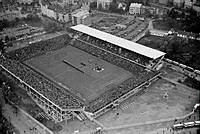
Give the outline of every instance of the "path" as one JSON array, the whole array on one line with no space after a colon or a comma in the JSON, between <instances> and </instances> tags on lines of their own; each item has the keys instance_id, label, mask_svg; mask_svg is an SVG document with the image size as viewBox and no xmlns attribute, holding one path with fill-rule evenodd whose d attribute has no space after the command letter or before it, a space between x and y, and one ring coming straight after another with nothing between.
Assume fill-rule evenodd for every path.
<instances>
[{"instance_id":1,"label":"path","mask_svg":"<svg viewBox=\"0 0 200 134\"><path fill-rule=\"evenodd\" d=\"M10 120L14 127L15 126L20 132L20 134L26 134L24 133L31 134L43 134L41 133L37 130L30 130L30 128L36 127L34 126L28 122L28 120L24 117L25 116L20 113L22 112L17 113L17 116L14 112L14 110L10 105L6 104L5 106L5 110L4 115L8 120Z\"/></svg>"},{"instance_id":2,"label":"path","mask_svg":"<svg viewBox=\"0 0 200 134\"><path fill-rule=\"evenodd\" d=\"M58 36L68 33L65 31L58 31L60 32L50 33L49 33L37 36L34 37L26 40L20 41L18 41L12 45L14 46L7 49L8 52L11 51L24 47L28 46L30 44L46 40L57 37Z\"/></svg>"},{"instance_id":3,"label":"path","mask_svg":"<svg viewBox=\"0 0 200 134\"><path fill-rule=\"evenodd\" d=\"M20 134L49 134L51 133L46 130L45 130L35 122L26 115L23 113L21 109L19 109L17 114L16 115L15 110L11 105L7 104L6 104L4 108L5 110L5 112L3 114L13 125L15 127L20 131Z\"/></svg>"}]
</instances>

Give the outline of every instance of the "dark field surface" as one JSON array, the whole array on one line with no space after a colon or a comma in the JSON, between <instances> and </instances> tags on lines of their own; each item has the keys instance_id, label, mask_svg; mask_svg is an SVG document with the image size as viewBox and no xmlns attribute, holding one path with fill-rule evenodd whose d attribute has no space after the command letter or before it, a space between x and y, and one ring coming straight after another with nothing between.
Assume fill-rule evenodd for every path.
<instances>
[{"instance_id":1,"label":"dark field surface","mask_svg":"<svg viewBox=\"0 0 200 134\"><path fill-rule=\"evenodd\" d=\"M62 86L71 87L71 91L80 97L87 102L99 96L107 90L117 85L121 82L131 77L131 73L123 69L100 59L78 49L71 46L66 47L48 54L36 57L25 62L27 64L41 73L50 79ZM102 69L99 73L95 68L98 67Z\"/></svg>"}]
</instances>

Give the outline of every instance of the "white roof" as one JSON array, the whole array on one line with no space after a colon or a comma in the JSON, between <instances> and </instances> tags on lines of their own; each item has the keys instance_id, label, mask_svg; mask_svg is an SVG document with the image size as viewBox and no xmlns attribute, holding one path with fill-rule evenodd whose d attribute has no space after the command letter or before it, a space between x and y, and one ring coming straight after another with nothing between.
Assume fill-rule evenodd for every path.
<instances>
[{"instance_id":1,"label":"white roof","mask_svg":"<svg viewBox=\"0 0 200 134\"><path fill-rule=\"evenodd\" d=\"M74 12L73 11L72 16L79 17L85 16L89 14L89 11L85 10L79 10Z\"/></svg>"},{"instance_id":2,"label":"white roof","mask_svg":"<svg viewBox=\"0 0 200 134\"><path fill-rule=\"evenodd\" d=\"M140 8L142 5L143 4L135 3L131 3L130 7L136 7Z\"/></svg>"},{"instance_id":3,"label":"white roof","mask_svg":"<svg viewBox=\"0 0 200 134\"><path fill-rule=\"evenodd\" d=\"M158 50L153 49L137 43L121 38L99 30L92 28L82 24L80 24L78 25L70 27L75 30L86 34L100 39L116 45L120 47L124 48L137 53L153 59L159 58L161 56L165 55L165 53Z\"/></svg>"}]
</instances>

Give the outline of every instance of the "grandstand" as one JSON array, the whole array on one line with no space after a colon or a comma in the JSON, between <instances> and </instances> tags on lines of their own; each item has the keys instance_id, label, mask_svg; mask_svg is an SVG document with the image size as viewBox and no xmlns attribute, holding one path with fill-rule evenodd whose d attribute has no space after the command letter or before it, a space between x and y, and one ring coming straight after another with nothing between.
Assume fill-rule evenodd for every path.
<instances>
[{"instance_id":1,"label":"grandstand","mask_svg":"<svg viewBox=\"0 0 200 134\"><path fill-rule=\"evenodd\" d=\"M85 26L81 25L80 30L77 24L77 26L71 28L78 32L72 40L68 35L65 35L37 43L34 43L29 46L5 54L5 56L0 58L1 74L13 78L22 87L26 90L28 95L40 106L50 118L57 122L70 119L72 116L76 116L78 119L83 120L87 118L92 119L97 117L104 113L132 95L149 86L151 82L157 79L160 73L152 68L148 69L147 63L150 59L157 62L161 61L160 57L164 57L164 53L153 49L148 48L136 43L131 44L127 41L121 39L117 42L104 37L110 36L103 32L99 33L99 38ZM142 51L136 50L139 46ZM108 42L105 46L105 39ZM111 36L117 40L118 38ZM123 41L126 45L122 45ZM129 49L128 45L132 45ZM145 50L143 55L144 48Z\"/></svg>"},{"instance_id":2,"label":"grandstand","mask_svg":"<svg viewBox=\"0 0 200 134\"><path fill-rule=\"evenodd\" d=\"M158 63L158 60L160 63L164 57L165 53L155 49L150 48L140 44L124 39L113 35L96 29L80 24L72 27L70 27L74 30L78 32L83 33L80 38L81 40L94 43L94 39L96 43L94 45L98 44L101 48L108 49L109 51L112 50L112 52L116 53L122 56L130 59L142 65L146 65L144 66L151 65L149 64L150 62L152 65L149 67L156 68L158 64L153 64L152 63ZM141 62L144 61L146 62ZM142 57L142 61L141 59Z\"/></svg>"}]
</instances>

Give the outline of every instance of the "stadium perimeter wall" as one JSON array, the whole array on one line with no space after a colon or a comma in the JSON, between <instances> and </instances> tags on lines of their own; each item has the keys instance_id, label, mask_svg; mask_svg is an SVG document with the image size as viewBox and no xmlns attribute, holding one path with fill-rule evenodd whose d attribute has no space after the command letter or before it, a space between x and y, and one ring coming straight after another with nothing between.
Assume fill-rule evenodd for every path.
<instances>
[{"instance_id":1,"label":"stadium perimeter wall","mask_svg":"<svg viewBox=\"0 0 200 134\"><path fill-rule=\"evenodd\" d=\"M28 120L33 124L38 124L36 125L40 127L36 127L43 133L41 134L55 134L53 132L41 123L35 119L25 111L18 106L14 104L14 103L10 101L11 104L15 105L24 116L27 117ZM1 67L2 68L6 71L6 72L8 71L4 69L6 67L3 68L2 64ZM9 74L13 75L15 75L10 73L12 72L8 72Z\"/></svg>"},{"instance_id":2,"label":"stadium perimeter wall","mask_svg":"<svg viewBox=\"0 0 200 134\"><path fill-rule=\"evenodd\" d=\"M189 76L194 78L199 81L200 81L200 70L198 70L188 66L175 61L165 58L164 61L168 62L169 63L177 66L183 69L182 72ZM189 73L183 70L186 70L190 72L192 73Z\"/></svg>"},{"instance_id":3,"label":"stadium perimeter wall","mask_svg":"<svg viewBox=\"0 0 200 134\"><path fill-rule=\"evenodd\" d=\"M142 84L135 88L130 91L122 96L116 100L112 102L96 112L95 111L94 115L91 117L96 118L108 111L113 107L111 107L112 105L115 106L119 105L119 103L120 103L127 99L131 96L137 93L146 87L148 87L152 82L156 81L161 74L160 72L159 74L158 74L152 78L148 80ZM111 108L108 108L109 107Z\"/></svg>"}]
</instances>

